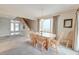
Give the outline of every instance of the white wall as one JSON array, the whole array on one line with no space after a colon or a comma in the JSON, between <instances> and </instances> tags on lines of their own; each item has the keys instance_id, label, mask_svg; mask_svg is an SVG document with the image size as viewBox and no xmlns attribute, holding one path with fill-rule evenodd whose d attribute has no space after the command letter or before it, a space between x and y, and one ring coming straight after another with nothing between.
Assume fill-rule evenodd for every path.
<instances>
[{"instance_id":1,"label":"white wall","mask_svg":"<svg viewBox=\"0 0 79 59\"><path fill-rule=\"evenodd\" d=\"M32 20L30 23L31 30L35 32L38 32L38 20Z\"/></svg>"},{"instance_id":2,"label":"white wall","mask_svg":"<svg viewBox=\"0 0 79 59\"><path fill-rule=\"evenodd\" d=\"M65 38L70 31L73 30L74 26L75 16L76 18L75 11L66 11L68 12L61 13L59 17L58 18L58 35L61 31L62 32L64 33L63 37ZM73 24L72 28L64 28L64 19L73 19Z\"/></svg>"},{"instance_id":3,"label":"white wall","mask_svg":"<svg viewBox=\"0 0 79 59\"><path fill-rule=\"evenodd\" d=\"M2 16L0 16L0 37L5 36L9 36L11 32L10 31L10 20L13 19L14 19L14 18ZM24 24L20 23L20 34L23 35L24 35L24 32L23 25Z\"/></svg>"},{"instance_id":4,"label":"white wall","mask_svg":"<svg viewBox=\"0 0 79 59\"><path fill-rule=\"evenodd\" d=\"M76 10L71 10L60 14L60 15L58 19L58 35L61 31L62 32L65 34L61 37L65 38L71 30L72 31L73 31L74 34L75 23L76 19ZM64 19L73 19L73 24L72 28L64 28L63 24L64 26ZM75 37L75 35L72 40L73 40L72 45L72 49L76 50L75 49L76 45L75 44L75 40L76 42ZM59 38L59 37L58 36L58 38Z\"/></svg>"},{"instance_id":5,"label":"white wall","mask_svg":"<svg viewBox=\"0 0 79 59\"><path fill-rule=\"evenodd\" d=\"M0 17L0 36L6 36L10 34L10 19L6 17Z\"/></svg>"}]
</instances>

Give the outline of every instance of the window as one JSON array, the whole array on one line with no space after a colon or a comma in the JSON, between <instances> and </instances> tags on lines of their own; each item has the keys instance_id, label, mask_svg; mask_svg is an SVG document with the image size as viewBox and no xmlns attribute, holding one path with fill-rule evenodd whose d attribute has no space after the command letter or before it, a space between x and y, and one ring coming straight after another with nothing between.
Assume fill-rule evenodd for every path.
<instances>
[{"instance_id":1,"label":"window","mask_svg":"<svg viewBox=\"0 0 79 59\"><path fill-rule=\"evenodd\" d=\"M11 31L14 31L14 23L11 23Z\"/></svg>"},{"instance_id":2,"label":"window","mask_svg":"<svg viewBox=\"0 0 79 59\"><path fill-rule=\"evenodd\" d=\"M15 23L15 31L19 31L19 23Z\"/></svg>"},{"instance_id":3,"label":"window","mask_svg":"<svg viewBox=\"0 0 79 59\"><path fill-rule=\"evenodd\" d=\"M40 24L39 28L40 26L39 31L42 35L48 35L50 34L47 34L52 32L52 27L53 23L52 25L53 20L51 19L42 19L40 20Z\"/></svg>"},{"instance_id":4,"label":"window","mask_svg":"<svg viewBox=\"0 0 79 59\"><path fill-rule=\"evenodd\" d=\"M15 35L16 33L16 35L20 33L20 21L15 20L11 20L10 26L11 24L10 28L11 32L11 35Z\"/></svg>"}]
</instances>

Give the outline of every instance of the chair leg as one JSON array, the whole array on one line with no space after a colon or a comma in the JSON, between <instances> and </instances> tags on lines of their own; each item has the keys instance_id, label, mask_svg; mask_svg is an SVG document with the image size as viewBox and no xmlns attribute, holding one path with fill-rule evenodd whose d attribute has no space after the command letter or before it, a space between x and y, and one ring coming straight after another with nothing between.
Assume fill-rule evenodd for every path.
<instances>
[{"instance_id":1,"label":"chair leg","mask_svg":"<svg viewBox=\"0 0 79 59\"><path fill-rule=\"evenodd\" d=\"M66 45L66 49L68 47L69 41L68 41Z\"/></svg>"},{"instance_id":2,"label":"chair leg","mask_svg":"<svg viewBox=\"0 0 79 59\"><path fill-rule=\"evenodd\" d=\"M36 43L36 49L38 47L38 43Z\"/></svg>"},{"instance_id":3,"label":"chair leg","mask_svg":"<svg viewBox=\"0 0 79 59\"><path fill-rule=\"evenodd\" d=\"M41 49L42 53L44 48L43 47L43 44Z\"/></svg>"},{"instance_id":4,"label":"chair leg","mask_svg":"<svg viewBox=\"0 0 79 59\"><path fill-rule=\"evenodd\" d=\"M32 46L34 46L34 42L32 40Z\"/></svg>"},{"instance_id":5,"label":"chair leg","mask_svg":"<svg viewBox=\"0 0 79 59\"><path fill-rule=\"evenodd\" d=\"M58 46L56 46L56 54L58 54Z\"/></svg>"}]
</instances>

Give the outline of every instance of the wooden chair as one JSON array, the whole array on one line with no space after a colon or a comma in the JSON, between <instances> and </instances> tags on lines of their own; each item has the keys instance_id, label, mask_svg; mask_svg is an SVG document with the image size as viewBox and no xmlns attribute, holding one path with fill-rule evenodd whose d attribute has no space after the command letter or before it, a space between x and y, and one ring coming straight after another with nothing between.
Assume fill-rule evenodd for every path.
<instances>
[{"instance_id":1,"label":"wooden chair","mask_svg":"<svg viewBox=\"0 0 79 59\"><path fill-rule=\"evenodd\" d=\"M37 37L34 32L30 32L30 35L32 43L33 46L36 47L37 41Z\"/></svg>"},{"instance_id":2,"label":"wooden chair","mask_svg":"<svg viewBox=\"0 0 79 59\"><path fill-rule=\"evenodd\" d=\"M39 44L43 47L41 48L42 50L45 49L47 50L48 49L47 38L42 36L37 33L33 32L30 32L31 42L32 40L32 45L35 47L37 47L37 44Z\"/></svg>"},{"instance_id":3,"label":"wooden chair","mask_svg":"<svg viewBox=\"0 0 79 59\"><path fill-rule=\"evenodd\" d=\"M58 48L60 44L60 42L63 38L63 32L62 32L57 35L59 35L58 39L50 39L49 37L49 47L51 47L55 49L57 54L58 52Z\"/></svg>"},{"instance_id":4,"label":"wooden chair","mask_svg":"<svg viewBox=\"0 0 79 59\"><path fill-rule=\"evenodd\" d=\"M72 48L73 36L73 31L70 31L67 36L64 40L63 43L67 44L66 45L66 47L71 47Z\"/></svg>"},{"instance_id":5,"label":"wooden chair","mask_svg":"<svg viewBox=\"0 0 79 59\"><path fill-rule=\"evenodd\" d=\"M42 50L45 49L47 50L47 38L39 35L37 40L37 44L40 44L42 46Z\"/></svg>"}]
</instances>

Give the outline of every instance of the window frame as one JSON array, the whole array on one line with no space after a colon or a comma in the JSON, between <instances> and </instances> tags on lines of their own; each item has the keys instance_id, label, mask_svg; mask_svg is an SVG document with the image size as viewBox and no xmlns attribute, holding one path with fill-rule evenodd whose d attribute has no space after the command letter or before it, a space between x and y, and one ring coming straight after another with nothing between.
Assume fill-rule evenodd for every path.
<instances>
[{"instance_id":1,"label":"window frame","mask_svg":"<svg viewBox=\"0 0 79 59\"><path fill-rule=\"evenodd\" d=\"M20 25L20 21L16 20L11 20L10 23L10 36L13 32L14 35L16 35L16 33L20 33ZM11 23L13 23L14 25L14 31L11 31ZM17 31L15 30L16 26L16 25L14 24L19 24L19 30Z\"/></svg>"},{"instance_id":2,"label":"window frame","mask_svg":"<svg viewBox=\"0 0 79 59\"><path fill-rule=\"evenodd\" d=\"M53 32L53 22L52 21L54 20L52 18L42 19L39 20L39 33L42 35L43 32L45 32L45 33L52 33ZM42 28L43 28L42 24L41 23L43 23L43 22L41 22L41 20L50 20L50 31L47 32L47 31L43 31ZM41 28L41 31L40 31L40 28ZM41 22L41 23L40 22Z\"/></svg>"}]
</instances>

